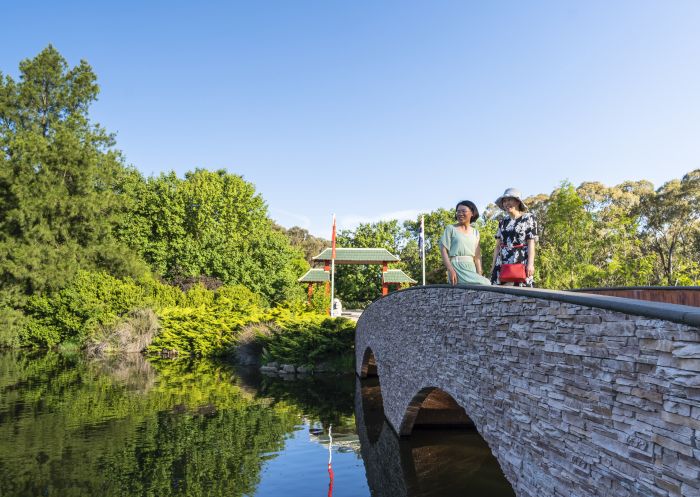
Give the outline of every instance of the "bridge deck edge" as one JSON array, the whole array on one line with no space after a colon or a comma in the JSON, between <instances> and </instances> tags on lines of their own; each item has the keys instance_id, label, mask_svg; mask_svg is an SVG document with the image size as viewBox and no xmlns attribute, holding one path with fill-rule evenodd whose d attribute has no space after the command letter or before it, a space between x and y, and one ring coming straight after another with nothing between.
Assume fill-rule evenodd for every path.
<instances>
[{"instance_id":1,"label":"bridge deck edge","mask_svg":"<svg viewBox=\"0 0 700 497\"><path fill-rule=\"evenodd\" d=\"M585 293L543 289L500 286L470 285L456 285L438 284L436 285L415 286L399 290L376 300L371 305L398 293L417 291L434 288L445 288L484 291L537 298L605 309L623 313L665 320L700 328L700 309L696 307L675 304L646 301L634 299Z\"/></svg>"}]
</instances>

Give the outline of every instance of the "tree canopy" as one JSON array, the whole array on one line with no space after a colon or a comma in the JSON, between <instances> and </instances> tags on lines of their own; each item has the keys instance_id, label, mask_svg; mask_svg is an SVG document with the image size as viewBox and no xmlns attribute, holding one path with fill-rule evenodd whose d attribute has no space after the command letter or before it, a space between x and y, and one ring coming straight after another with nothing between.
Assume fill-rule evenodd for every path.
<instances>
[{"instance_id":1,"label":"tree canopy","mask_svg":"<svg viewBox=\"0 0 700 497\"><path fill-rule=\"evenodd\" d=\"M36 327L36 302L55 303L62 291L80 279L79 274L88 280L104 274L141 283L153 277L172 282L181 278L206 278L219 284L242 285L274 304L295 304L303 300L303 290L295 281L308 267L301 249L293 248L288 237L268 217L267 206L255 187L237 174L197 169L180 178L171 172L145 179L135 168L126 165L114 136L90 119L90 108L99 93L96 74L85 60L72 68L51 44L35 57L20 62L18 80L0 73L0 324L0 345L28 344L21 337L32 336L32 343L55 343L54 337L43 336L50 327ZM54 335L67 338L76 330L62 329Z\"/></svg>"},{"instance_id":2,"label":"tree canopy","mask_svg":"<svg viewBox=\"0 0 700 497\"><path fill-rule=\"evenodd\" d=\"M138 250L155 272L170 280L184 276L212 276L227 284L242 284L273 302L278 303L291 298L301 298L302 290L295 281L308 267L301 250L295 249L283 233L276 229L267 214L267 208L262 197L255 191L255 187L240 176L221 170L212 172L198 168L181 179L172 172L148 179L138 187L138 198L120 233L123 240Z\"/></svg>"},{"instance_id":3,"label":"tree canopy","mask_svg":"<svg viewBox=\"0 0 700 497\"><path fill-rule=\"evenodd\" d=\"M598 182L586 182L577 187L566 181L549 194L542 193L523 199L538 221L539 239L536 252L536 286L555 289L569 289L614 286L675 285L697 285L700 281L700 189L700 169L689 172L678 180L669 181L657 189L648 181L629 181L610 187ZM420 282L422 267L417 243L420 227L420 217L425 215L426 280L428 284L445 282L445 272L439 252L439 239L445 227L454 221L453 208L439 208L402 224L395 220L361 225L354 231L344 231L339 238L339 246L356 247L381 246L400 256L401 262L395 265ZM337 285L339 297L351 304L364 305L381 295L379 269L360 266L338 267ZM484 211L475 225L480 232L484 275L490 276L497 223L505 214L492 203Z\"/></svg>"},{"instance_id":4,"label":"tree canopy","mask_svg":"<svg viewBox=\"0 0 700 497\"><path fill-rule=\"evenodd\" d=\"M91 122L88 112L99 91L93 71L84 60L71 69L55 48L49 46L34 58L21 61L19 82L0 74L0 278L5 303L16 304L25 295L62 288L80 268L105 269L116 275L136 275L144 270L137 257L116 240L113 228L129 204L122 188L126 178L134 172L124 166L120 153L114 149L114 138L98 125Z\"/></svg>"}]
</instances>

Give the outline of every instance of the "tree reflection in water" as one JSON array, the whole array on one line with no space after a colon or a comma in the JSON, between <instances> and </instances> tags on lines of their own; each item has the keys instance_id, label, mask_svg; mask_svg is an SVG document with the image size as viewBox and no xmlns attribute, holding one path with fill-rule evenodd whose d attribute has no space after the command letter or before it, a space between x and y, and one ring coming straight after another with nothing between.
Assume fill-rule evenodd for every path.
<instances>
[{"instance_id":1,"label":"tree reflection in water","mask_svg":"<svg viewBox=\"0 0 700 497\"><path fill-rule=\"evenodd\" d=\"M234 370L230 365L209 361L144 361L140 355L93 361L52 352L32 353L0 351L0 486L2 497L39 495L54 496L187 496L192 495L277 497L282 489L287 496L315 495L329 491L328 452L330 441L328 430L332 424L334 496L401 497L467 495L490 496L513 495L485 443L474 431L415 431L409 440L399 440L384 419L378 380L359 383L354 376L316 376L287 381ZM297 436L305 429L309 436Z\"/></svg>"},{"instance_id":2,"label":"tree reflection in water","mask_svg":"<svg viewBox=\"0 0 700 497\"><path fill-rule=\"evenodd\" d=\"M51 352L46 353L0 352L0 462L0 493L3 497L40 495L57 496L178 496L183 495L232 496L254 495L266 454L275 454L283 448L285 438L300 422L299 411L283 406L272 407L262 399L257 399L231 381L232 367L207 361L172 361L149 364L139 356L115 361L88 361L80 356L66 356Z\"/></svg>"},{"instance_id":3,"label":"tree reflection in water","mask_svg":"<svg viewBox=\"0 0 700 497\"><path fill-rule=\"evenodd\" d=\"M496 497L515 496L513 491L486 443L475 429L423 429L416 427L408 439L399 439L384 418L380 384L376 377L356 381L355 409L357 425L368 482L373 497L428 497L435 496L446 497L455 496Z\"/></svg>"}]
</instances>

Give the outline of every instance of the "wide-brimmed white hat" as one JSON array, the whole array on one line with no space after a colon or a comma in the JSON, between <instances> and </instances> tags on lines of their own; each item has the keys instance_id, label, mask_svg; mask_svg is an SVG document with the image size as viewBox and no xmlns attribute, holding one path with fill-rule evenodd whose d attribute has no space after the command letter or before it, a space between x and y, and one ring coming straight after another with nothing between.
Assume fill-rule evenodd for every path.
<instances>
[{"instance_id":1,"label":"wide-brimmed white hat","mask_svg":"<svg viewBox=\"0 0 700 497\"><path fill-rule=\"evenodd\" d=\"M504 198L515 198L519 201L520 205L520 211L523 212L527 211L528 209L521 199L521 194L519 190L515 188L507 188L504 192L495 202L496 205L503 210L505 210L503 207L502 202Z\"/></svg>"}]
</instances>

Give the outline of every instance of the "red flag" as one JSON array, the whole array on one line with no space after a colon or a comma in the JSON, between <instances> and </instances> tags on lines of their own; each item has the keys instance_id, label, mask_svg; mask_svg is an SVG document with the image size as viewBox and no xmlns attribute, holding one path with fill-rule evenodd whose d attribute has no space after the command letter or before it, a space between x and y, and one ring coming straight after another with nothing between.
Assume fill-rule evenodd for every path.
<instances>
[{"instance_id":1,"label":"red flag","mask_svg":"<svg viewBox=\"0 0 700 497\"><path fill-rule=\"evenodd\" d=\"M336 258L336 217L334 213L333 217L332 238L331 240L332 244L332 251L331 258L334 259Z\"/></svg>"}]
</instances>

